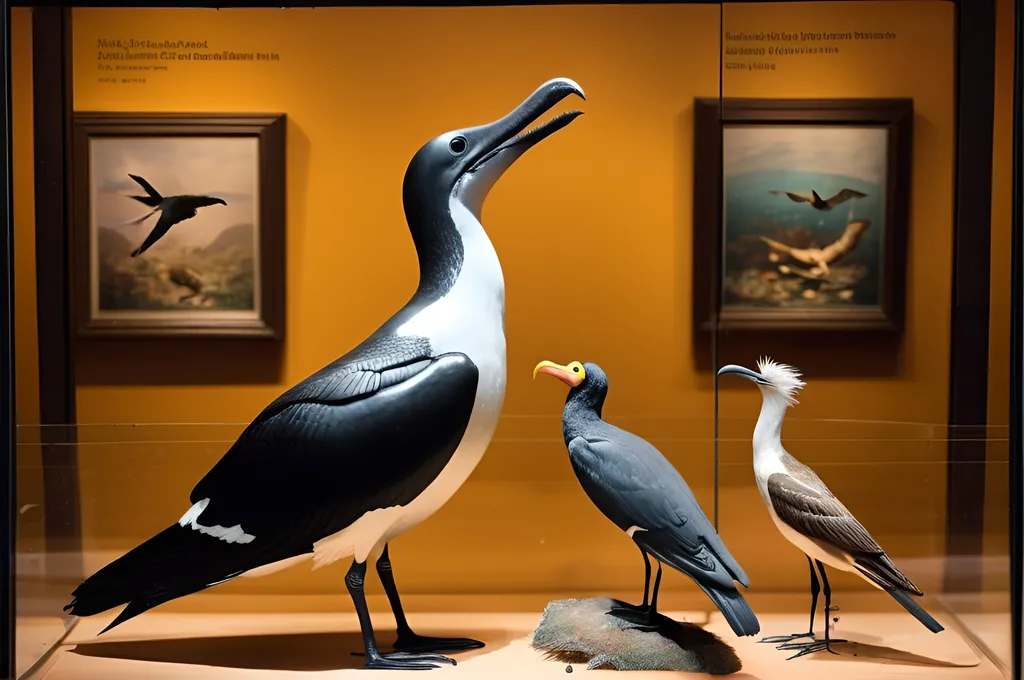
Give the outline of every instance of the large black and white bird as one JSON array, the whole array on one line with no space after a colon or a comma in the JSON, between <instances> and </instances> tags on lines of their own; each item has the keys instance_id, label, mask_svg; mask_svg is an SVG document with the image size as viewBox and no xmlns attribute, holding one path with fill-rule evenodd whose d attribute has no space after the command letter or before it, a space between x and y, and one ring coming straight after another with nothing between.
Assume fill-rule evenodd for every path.
<instances>
[{"instance_id":1,"label":"large black and white bird","mask_svg":"<svg viewBox=\"0 0 1024 680\"><path fill-rule=\"evenodd\" d=\"M413 156L404 178L403 203L420 266L420 284L407 304L357 347L284 393L264 409L190 494L191 506L179 521L88 578L74 592L67 611L84 617L127 604L106 630L163 603L243 575L263 575L311 558L315 569L347 557L353 558L345 580L361 625L367 667L427 669L452 659L428 652L458 651L484 646L475 640L428 638L413 634L403 613L389 559L388 542L430 516L448 500L470 475L488 447L502 408L506 381L503 274L496 254L480 220L486 194L506 169L529 148L569 123L581 112L569 111L524 133L525 128L567 95L585 96L571 79L554 79L542 85L512 112L492 123L445 133L428 142ZM399 626L395 654L379 653L363 592L367 562L376 557L377 570Z\"/></svg>"},{"instance_id":2,"label":"large black and white bird","mask_svg":"<svg viewBox=\"0 0 1024 680\"><path fill-rule=\"evenodd\" d=\"M672 464L649 442L602 419L602 412L608 389L607 375L597 364L574 362L564 366L543 360L533 370L534 379L539 372L549 374L571 386L562 414L563 435L573 469L583 489L598 510L629 536L639 548L645 560L644 602L640 607L614 607L610 613L643 629L657 629L657 602L663 562L692 578L720 610L737 636L755 635L761 629L758 620L733 581L749 587L748 577L730 553L699 505L685 481ZM651 570L648 554L658 561L658 569L649 605L648 598Z\"/></svg>"},{"instance_id":3,"label":"large black and white bird","mask_svg":"<svg viewBox=\"0 0 1024 680\"><path fill-rule=\"evenodd\" d=\"M145 196L134 195L130 197L154 209L148 213L127 223L132 224L141 223L157 212L161 213L157 222L144 241L130 256L134 258L149 249L175 225L196 216L199 208L218 204L227 205L225 200L219 197L198 195L178 195L165 197L155 190L151 184L142 177L128 173L130 177L140 185L146 192Z\"/></svg>"},{"instance_id":4,"label":"large black and white bird","mask_svg":"<svg viewBox=\"0 0 1024 680\"><path fill-rule=\"evenodd\" d=\"M781 442L781 431L786 410L797 403L794 395L805 386L795 368L766 359L758 361L758 371L735 365L723 366L717 375L738 375L754 382L762 393L762 407L752 438L754 471L758 489L773 521L785 538L805 553L809 562L812 598L809 630L803 633L765 638L761 642L782 643L779 649L800 650L792 658L820 651L835 653L830 644L846 641L830 639L831 592L824 565L856 575L888 594L933 633L941 632L944 628L911 598L924 593L897 567L864 527L809 467L801 463L786 451ZM825 629L823 642L814 638L814 617L818 595L823 586L825 601ZM810 637L812 642L796 643L792 641ZM815 564L821 576L820 585L815 572Z\"/></svg>"}]
</instances>

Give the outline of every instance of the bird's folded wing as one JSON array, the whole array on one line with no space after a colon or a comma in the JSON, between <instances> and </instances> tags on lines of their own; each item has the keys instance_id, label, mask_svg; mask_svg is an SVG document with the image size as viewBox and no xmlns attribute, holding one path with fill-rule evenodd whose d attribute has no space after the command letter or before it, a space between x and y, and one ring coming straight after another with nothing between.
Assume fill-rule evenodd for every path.
<instances>
[{"instance_id":1,"label":"bird's folded wing","mask_svg":"<svg viewBox=\"0 0 1024 680\"><path fill-rule=\"evenodd\" d=\"M289 530L303 541L316 540L348 526L367 511L408 504L438 476L458 446L468 424L476 394L478 369L465 355L451 354L410 362L409 356L398 353L390 360L370 357L320 372L285 393L250 424L226 454L196 486L191 495L192 503L211 498L201 522L229 527L241 522L246 533L257 535Z\"/></svg>"},{"instance_id":2,"label":"bird's folded wing","mask_svg":"<svg viewBox=\"0 0 1024 680\"><path fill-rule=\"evenodd\" d=\"M768 492L773 508L780 519L802 535L819 540L852 554L881 554L883 550L867 531L839 500L830 494L825 494L808 486L788 475L777 473L770 476L767 481Z\"/></svg>"},{"instance_id":3,"label":"bird's folded wing","mask_svg":"<svg viewBox=\"0 0 1024 680\"><path fill-rule=\"evenodd\" d=\"M646 546L662 560L700 580L731 588L733 579L719 554L719 550L728 555L712 526L678 473L672 476L650 468L626 448L611 440L578 437L569 443L569 452L582 486L595 505L609 518L640 529L634 535L634 539ZM735 566L738 572L737 580L746 581L746 577L729 555L727 561Z\"/></svg>"},{"instance_id":4,"label":"bird's folded wing","mask_svg":"<svg viewBox=\"0 0 1024 680\"><path fill-rule=\"evenodd\" d=\"M430 363L431 355L429 342L425 338L390 336L373 339L308 377L285 392L266 407L256 419L255 424L272 416L288 406L306 402L330 404L339 404L368 396L380 390L408 379L424 369Z\"/></svg>"}]
</instances>

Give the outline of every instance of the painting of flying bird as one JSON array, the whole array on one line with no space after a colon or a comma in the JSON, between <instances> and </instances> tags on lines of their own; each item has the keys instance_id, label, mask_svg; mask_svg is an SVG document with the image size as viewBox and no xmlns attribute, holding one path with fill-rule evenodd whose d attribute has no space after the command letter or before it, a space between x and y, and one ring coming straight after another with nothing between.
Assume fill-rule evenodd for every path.
<instances>
[{"instance_id":1,"label":"painting of flying bird","mask_svg":"<svg viewBox=\"0 0 1024 680\"><path fill-rule=\"evenodd\" d=\"M796 192L781 190L773 190L769 193L776 195L783 195L788 197L791 201L799 203L802 202L807 203L816 210L830 210L835 207L844 203L852 198L863 198L867 195L854 189L844 188L828 199L822 199L815 190L811 191L810 195Z\"/></svg>"},{"instance_id":2,"label":"painting of flying bird","mask_svg":"<svg viewBox=\"0 0 1024 680\"><path fill-rule=\"evenodd\" d=\"M73 213L76 233L74 258L80 335L128 335L279 336L283 327L284 241L284 116L242 118L208 115L118 114L88 113L74 115Z\"/></svg>"},{"instance_id":3,"label":"painting of flying bird","mask_svg":"<svg viewBox=\"0 0 1024 680\"><path fill-rule=\"evenodd\" d=\"M721 118L712 119L712 101L697 100L694 218L694 238L694 312L696 324L715 323L719 328L894 329L901 323L904 292L912 110L912 100L788 100L783 101L734 99L723 102ZM706 173L708 168L721 167L721 175Z\"/></svg>"},{"instance_id":4,"label":"painting of flying bird","mask_svg":"<svg viewBox=\"0 0 1024 680\"><path fill-rule=\"evenodd\" d=\"M175 224L197 216L199 208L218 204L227 205L224 199L212 196L192 195L162 196L142 177L129 173L129 177L139 184L146 192L145 196L133 195L129 197L154 209L140 217L132 220L126 224L140 224L157 212L161 213L158 221L143 243L129 255L134 258L146 251L162 237Z\"/></svg>"}]
</instances>

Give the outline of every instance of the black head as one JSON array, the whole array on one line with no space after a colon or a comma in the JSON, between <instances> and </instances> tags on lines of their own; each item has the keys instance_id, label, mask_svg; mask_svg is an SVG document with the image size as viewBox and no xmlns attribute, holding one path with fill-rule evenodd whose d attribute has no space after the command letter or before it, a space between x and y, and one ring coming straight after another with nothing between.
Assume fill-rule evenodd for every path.
<instances>
[{"instance_id":1,"label":"black head","mask_svg":"<svg viewBox=\"0 0 1024 680\"><path fill-rule=\"evenodd\" d=\"M487 193L504 171L529 148L568 124L583 112L569 111L523 134L527 126L571 93L585 99L582 89L573 80L558 78L544 83L510 113L491 123L447 132L431 140L418 150L408 166L404 181L403 198L411 229L415 225L416 219L423 211L446 210L452 198L459 200L479 218L479 213Z\"/></svg>"},{"instance_id":2,"label":"black head","mask_svg":"<svg viewBox=\"0 0 1024 680\"><path fill-rule=\"evenodd\" d=\"M541 361L535 368L533 372L534 379L538 373L546 373L554 376L571 387L566 402L576 402L583 406L600 412L607 394L608 386L607 374L596 364L591 362L583 363L576 361L564 366L548 361Z\"/></svg>"}]
</instances>

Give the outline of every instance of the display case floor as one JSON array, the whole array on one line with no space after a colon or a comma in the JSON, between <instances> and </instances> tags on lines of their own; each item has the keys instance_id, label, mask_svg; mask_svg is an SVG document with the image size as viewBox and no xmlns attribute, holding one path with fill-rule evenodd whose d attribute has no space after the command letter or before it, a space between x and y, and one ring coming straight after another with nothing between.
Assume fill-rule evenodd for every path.
<instances>
[{"instance_id":1,"label":"display case floor","mask_svg":"<svg viewBox=\"0 0 1024 680\"><path fill-rule=\"evenodd\" d=\"M48 664L33 675L33 680L149 680L183 678L191 680L289 678L333 678L397 676L408 671L363 671L358 624L354 613L147 613L98 638L97 633L113 618L115 612L80 621ZM965 680L999 680L1003 676L994 665L970 645L949 616L932 611L948 630L935 636L927 632L903 612L843 612L836 634L858 643L856 658L848 646L842 656L819 654L788 662L788 654L751 638L737 639L718 613L664 612L677 620L703 624L735 648L745 667L731 677L764 680L899 678L961 678ZM567 677L566 664L548 660L528 644L541 613L410 613L411 623L419 633L434 635L466 635L486 641L486 648L457 655L459 665L442 667L431 673L477 679ZM807 624L805 615L769 612L760 615L763 636L793 632ZM382 648L393 640L391 617L374 611ZM630 671L629 678L666 677L666 672ZM617 671L588 671L584 665L576 665L574 672L609 674Z\"/></svg>"}]
</instances>

